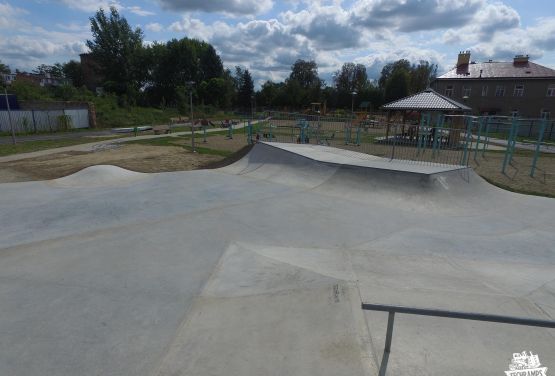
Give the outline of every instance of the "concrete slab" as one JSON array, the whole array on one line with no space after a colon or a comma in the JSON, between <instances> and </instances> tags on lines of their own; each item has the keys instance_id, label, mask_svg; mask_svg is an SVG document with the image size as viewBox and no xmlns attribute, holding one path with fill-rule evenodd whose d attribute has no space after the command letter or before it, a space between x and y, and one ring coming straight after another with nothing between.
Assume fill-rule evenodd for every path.
<instances>
[{"instance_id":1,"label":"concrete slab","mask_svg":"<svg viewBox=\"0 0 555 376\"><path fill-rule=\"evenodd\" d=\"M554 319L555 315L554 200L510 193L491 186L467 168L401 166L395 163L326 148L271 144L258 144L247 156L233 165L217 170L137 175L115 167L98 166L55 181L0 184L0 374L55 375L261 375L375 375L383 352L387 314L361 312L360 301ZM388 375L500 374L507 369L513 352L534 351L546 367L555 367L555 337L554 330L401 315L397 316Z\"/></svg>"}]
</instances>

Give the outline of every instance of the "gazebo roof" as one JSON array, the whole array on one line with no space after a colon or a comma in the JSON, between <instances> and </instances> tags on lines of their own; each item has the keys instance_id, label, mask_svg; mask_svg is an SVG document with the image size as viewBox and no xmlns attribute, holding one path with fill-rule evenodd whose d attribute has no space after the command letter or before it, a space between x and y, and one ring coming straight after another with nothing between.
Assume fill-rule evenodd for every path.
<instances>
[{"instance_id":1,"label":"gazebo roof","mask_svg":"<svg viewBox=\"0 0 555 376\"><path fill-rule=\"evenodd\" d=\"M432 89L429 88L419 93L388 103L382 106L382 109L387 110L402 110L451 111L462 112L471 111L471 108L461 103L438 93Z\"/></svg>"}]
</instances>

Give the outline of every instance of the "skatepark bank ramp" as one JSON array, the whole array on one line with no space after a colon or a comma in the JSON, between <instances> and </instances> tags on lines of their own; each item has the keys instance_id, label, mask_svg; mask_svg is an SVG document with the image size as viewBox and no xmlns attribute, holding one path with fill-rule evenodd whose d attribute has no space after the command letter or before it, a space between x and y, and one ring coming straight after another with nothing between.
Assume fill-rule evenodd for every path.
<instances>
[{"instance_id":1,"label":"skatepark bank ramp","mask_svg":"<svg viewBox=\"0 0 555 376\"><path fill-rule=\"evenodd\" d=\"M150 174L138 174L108 166L97 166L54 181L0 184L0 375L16 375L222 375L253 376L264 375L377 375L382 353L388 316L380 312L362 313L361 302L545 319L555 318L555 232L555 200L506 192L486 183L470 169L457 166L406 163L315 145L259 143L242 159L222 169ZM555 367L554 338L551 330L405 315L396 319L394 349L389 358L388 375L500 374L508 369L512 354L532 350L547 368Z\"/></svg>"}]
</instances>

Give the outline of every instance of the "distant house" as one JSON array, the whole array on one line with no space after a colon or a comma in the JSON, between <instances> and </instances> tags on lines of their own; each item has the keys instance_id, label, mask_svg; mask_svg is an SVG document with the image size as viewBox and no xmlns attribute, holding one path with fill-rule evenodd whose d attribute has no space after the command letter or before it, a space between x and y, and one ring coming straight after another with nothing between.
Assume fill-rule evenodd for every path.
<instances>
[{"instance_id":1,"label":"distant house","mask_svg":"<svg viewBox=\"0 0 555 376\"><path fill-rule=\"evenodd\" d=\"M31 82L42 87L55 86L53 87L69 84L72 82L70 80L65 78L52 76L50 73L40 74L31 73L25 72L18 72L14 80L18 80Z\"/></svg>"},{"instance_id":2,"label":"distant house","mask_svg":"<svg viewBox=\"0 0 555 376\"><path fill-rule=\"evenodd\" d=\"M496 62L492 61L477 63L470 60L470 51L464 51L459 53L456 67L439 77L432 83L432 87L438 92L450 98L463 102L473 109L475 115L496 115L531 118L549 118L555 115L555 70L529 61L528 55L516 55L512 62Z\"/></svg>"},{"instance_id":3,"label":"distant house","mask_svg":"<svg viewBox=\"0 0 555 376\"><path fill-rule=\"evenodd\" d=\"M0 82L2 82L9 85L15 80L16 76L16 74L14 73L1 73L0 76Z\"/></svg>"}]
</instances>

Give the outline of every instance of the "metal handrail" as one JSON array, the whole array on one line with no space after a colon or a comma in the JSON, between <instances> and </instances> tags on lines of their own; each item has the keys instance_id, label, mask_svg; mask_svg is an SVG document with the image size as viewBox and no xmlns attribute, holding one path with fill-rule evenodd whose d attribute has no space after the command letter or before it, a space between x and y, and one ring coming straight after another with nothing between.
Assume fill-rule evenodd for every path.
<instances>
[{"instance_id":1,"label":"metal handrail","mask_svg":"<svg viewBox=\"0 0 555 376\"><path fill-rule=\"evenodd\" d=\"M391 346L395 313L451 318L480 321L529 326L549 328L555 328L555 321L551 320L545 320L508 316L479 313L433 309L411 307L379 304L362 303L362 309L365 310L388 312L388 318L386 338L383 357L381 362L379 375L383 376L387 367L388 358L391 351Z\"/></svg>"}]
</instances>

